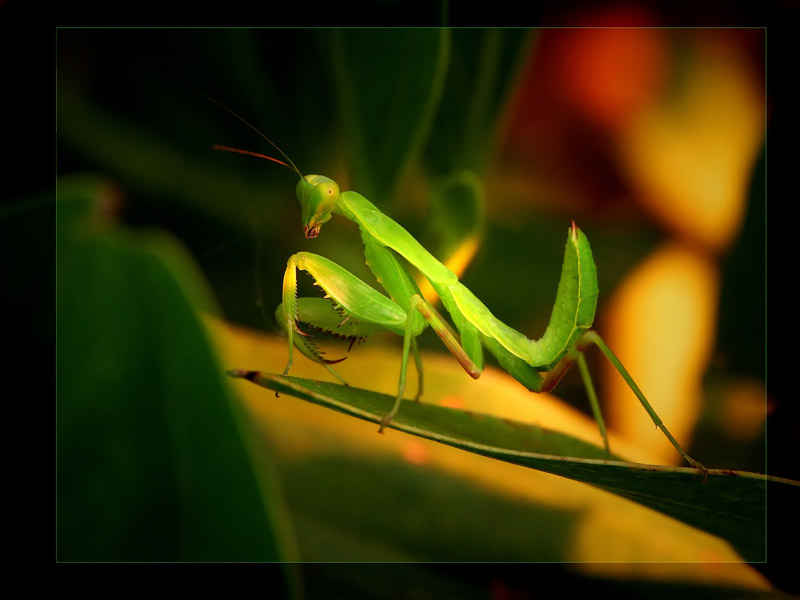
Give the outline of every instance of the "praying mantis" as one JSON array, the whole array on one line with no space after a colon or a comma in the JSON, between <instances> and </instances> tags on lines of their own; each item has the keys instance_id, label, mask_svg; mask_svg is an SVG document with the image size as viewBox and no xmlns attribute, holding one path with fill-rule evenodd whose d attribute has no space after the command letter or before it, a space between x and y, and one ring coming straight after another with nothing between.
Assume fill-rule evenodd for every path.
<instances>
[{"instance_id":1,"label":"praying mantis","mask_svg":"<svg viewBox=\"0 0 800 600\"><path fill-rule=\"evenodd\" d=\"M531 339L496 318L478 297L398 223L380 211L373 203L355 191L342 191L336 181L321 175L304 175L275 142L233 111L211 98L208 98L256 132L281 154L286 162L263 154L216 144L214 149L265 158L292 170L299 178L296 188L305 238L314 239L334 214L354 222L360 230L367 265L388 297L329 259L310 252L299 252L289 257L283 280L282 301L274 315L288 338L288 363L282 374L288 374L293 364L295 349L327 370L346 386L346 382L332 366L344 359L332 360L324 358L311 335L300 328L303 323L323 332L349 339L351 348L356 340L387 330L403 338L398 389L393 407L380 421L380 433L399 412L406 389L408 362L413 354L418 376L416 402L423 392L423 366L416 339L429 325L470 377L479 378L484 367L484 349L494 356L505 371L533 393L551 392L570 368L577 363L608 455L608 437L584 352L595 345L623 377L653 421L685 461L707 478L708 468L688 455L668 430L633 379L593 327L598 297L597 272L588 238L573 221L568 229L563 265L550 320L541 339ZM427 301L399 258L414 267L433 287L456 329ZM324 298L298 297L297 271L306 271L324 292Z\"/></svg>"}]
</instances>

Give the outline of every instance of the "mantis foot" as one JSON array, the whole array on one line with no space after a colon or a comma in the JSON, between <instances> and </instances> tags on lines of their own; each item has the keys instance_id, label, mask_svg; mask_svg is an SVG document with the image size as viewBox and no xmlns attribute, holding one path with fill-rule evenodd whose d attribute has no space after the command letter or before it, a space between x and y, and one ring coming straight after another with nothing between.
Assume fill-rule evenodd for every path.
<instances>
[{"instance_id":1,"label":"mantis foot","mask_svg":"<svg viewBox=\"0 0 800 600\"><path fill-rule=\"evenodd\" d=\"M709 474L709 469L704 465L693 459L687 456L686 458L690 465L695 468L699 470L702 475L703 479L702 483L707 483Z\"/></svg>"},{"instance_id":2,"label":"mantis foot","mask_svg":"<svg viewBox=\"0 0 800 600\"><path fill-rule=\"evenodd\" d=\"M383 434L383 431L385 428L392 420L396 414L397 410L393 410L382 418L380 422L380 426L378 432L378 433Z\"/></svg>"}]
</instances>

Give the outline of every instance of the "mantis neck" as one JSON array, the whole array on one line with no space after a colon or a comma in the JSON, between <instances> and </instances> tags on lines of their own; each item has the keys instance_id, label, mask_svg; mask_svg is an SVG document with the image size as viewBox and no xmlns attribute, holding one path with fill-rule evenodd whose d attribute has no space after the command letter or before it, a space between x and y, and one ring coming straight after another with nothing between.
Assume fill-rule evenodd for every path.
<instances>
[{"instance_id":1,"label":"mantis neck","mask_svg":"<svg viewBox=\"0 0 800 600\"><path fill-rule=\"evenodd\" d=\"M418 270L435 286L445 286L457 284L458 280L457 276L431 254L410 234L403 227L381 212L368 200L356 192L349 191L341 194L341 198L334 210L357 224L361 230L362 234L366 233L378 243L394 250Z\"/></svg>"}]
</instances>

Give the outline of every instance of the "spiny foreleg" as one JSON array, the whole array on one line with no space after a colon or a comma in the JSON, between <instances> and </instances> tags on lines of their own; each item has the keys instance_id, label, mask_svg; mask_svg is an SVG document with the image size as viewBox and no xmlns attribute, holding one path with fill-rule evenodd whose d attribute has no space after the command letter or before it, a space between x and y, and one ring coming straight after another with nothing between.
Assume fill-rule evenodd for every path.
<instances>
[{"instance_id":1,"label":"spiny foreleg","mask_svg":"<svg viewBox=\"0 0 800 600\"><path fill-rule=\"evenodd\" d=\"M288 374L293 362L293 351L295 347L312 360L321 364L339 380L346 383L330 365L336 362L323 358L309 335L299 327L298 322L304 322L330 333L344 337L363 337L380 331L389 330L402 335L405 330L406 314L401 307L341 267L321 256L306 252L301 252L291 256L287 263L282 294L283 301L276 312L276 317L287 334L289 345L289 359L283 374ZM325 294L325 299L297 298L297 270L307 271Z\"/></svg>"}]
</instances>

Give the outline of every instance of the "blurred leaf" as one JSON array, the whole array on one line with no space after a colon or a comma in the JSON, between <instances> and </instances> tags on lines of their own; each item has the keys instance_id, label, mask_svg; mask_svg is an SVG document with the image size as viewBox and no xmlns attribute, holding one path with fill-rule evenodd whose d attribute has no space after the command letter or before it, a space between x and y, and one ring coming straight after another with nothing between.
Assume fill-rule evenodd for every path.
<instances>
[{"instance_id":1,"label":"blurred leaf","mask_svg":"<svg viewBox=\"0 0 800 600\"><path fill-rule=\"evenodd\" d=\"M211 304L199 275L181 247L164 233L134 233L114 227L105 207L113 206L113 192L105 182L90 177L58 181L57 382L57 479L58 559L62 561L180 561L283 560L292 558L292 548L277 480L264 451L248 456L248 446L254 443L252 430L243 422L242 408L224 380L194 306Z\"/></svg>"},{"instance_id":2,"label":"blurred leaf","mask_svg":"<svg viewBox=\"0 0 800 600\"><path fill-rule=\"evenodd\" d=\"M492 140L530 45L532 29L456 29L451 31L453 48L450 55L444 92L424 155L425 169L432 174L441 176L465 169L482 172L492 151Z\"/></svg>"},{"instance_id":3,"label":"blurred leaf","mask_svg":"<svg viewBox=\"0 0 800 600\"><path fill-rule=\"evenodd\" d=\"M159 137L106 110L79 91L63 85L59 97L59 132L61 140L67 140L92 161L134 186L181 201L187 207L207 214L221 221L240 222L242 214L259 205L264 189L224 170L220 162L212 163L210 145L208 150L209 158L206 162L195 159Z\"/></svg>"},{"instance_id":4,"label":"blurred leaf","mask_svg":"<svg viewBox=\"0 0 800 600\"><path fill-rule=\"evenodd\" d=\"M747 560L764 560L765 490L769 479L771 494L786 495L800 501L800 483L751 473L723 470L710 470L708 481L704 483L695 469L657 466L604 460L603 450L565 434L509 420L431 405L407 402L389 427L482 455L583 481L633 500L730 541ZM248 371L231 371L232 376L248 379L264 387L289 394L377 424L388 413L395 399L390 396L334 384Z\"/></svg>"},{"instance_id":5,"label":"blurred leaf","mask_svg":"<svg viewBox=\"0 0 800 600\"><path fill-rule=\"evenodd\" d=\"M532 35L531 30L457 29L452 31L452 46L443 95L424 153L424 170L432 177L431 194L432 217L429 221L430 236L438 246L435 255L455 273L461 275L472 260L483 238L486 205L484 187L479 175L484 171L493 148L492 139L499 126L523 60L527 55Z\"/></svg>"},{"instance_id":6,"label":"blurred leaf","mask_svg":"<svg viewBox=\"0 0 800 600\"><path fill-rule=\"evenodd\" d=\"M333 31L334 66L344 126L344 135L349 151L355 189L380 206L391 192L399 176L424 143L442 90L449 51L450 29L347 29Z\"/></svg>"},{"instance_id":7,"label":"blurred leaf","mask_svg":"<svg viewBox=\"0 0 800 600\"><path fill-rule=\"evenodd\" d=\"M456 275L461 276L477 252L483 237L485 226L485 206L484 187L473 171L464 170L445 177L438 178L431 188L431 198L433 210L430 229L438 234L438 247L434 255ZM427 280L421 277L419 283L428 301L433 302L436 296Z\"/></svg>"},{"instance_id":8,"label":"blurred leaf","mask_svg":"<svg viewBox=\"0 0 800 600\"><path fill-rule=\"evenodd\" d=\"M576 507L549 506L530 502L524 498L511 498L435 468L422 468L399 457L384 459L337 452L326 452L293 463L285 478L288 496L296 522L304 561L374 561L411 562L434 561L554 561L567 559L583 515ZM477 517L492 527L475 526ZM537 540L531 540L531 531L536 531Z\"/></svg>"}]
</instances>

